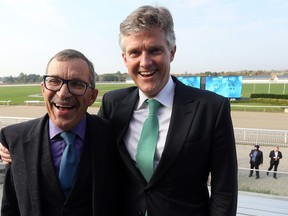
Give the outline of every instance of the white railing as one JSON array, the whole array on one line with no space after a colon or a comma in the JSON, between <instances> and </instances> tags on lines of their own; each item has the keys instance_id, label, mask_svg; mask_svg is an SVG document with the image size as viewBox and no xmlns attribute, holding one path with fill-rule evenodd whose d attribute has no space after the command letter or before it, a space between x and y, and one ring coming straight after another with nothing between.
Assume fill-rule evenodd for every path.
<instances>
[{"instance_id":1,"label":"white railing","mask_svg":"<svg viewBox=\"0 0 288 216\"><path fill-rule=\"evenodd\" d=\"M280 147L288 147L288 130L276 130L264 129L244 128L234 128L234 132L235 136L236 144L247 144L252 145L257 143L263 145L271 145L275 146L276 145ZM29 120L34 118L6 117L0 116L0 129L6 126L13 124L18 123Z\"/></svg>"},{"instance_id":2,"label":"white railing","mask_svg":"<svg viewBox=\"0 0 288 216\"><path fill-rule=\"evenodd\" d=\"M259 110L263 110L265 113L266 109L268 111L272 109L281 111L282 110L285 112L283 113L288 113L288 106L270 106L266 105L268 106L258 105L247 105L235 104L231 104L231 107L234 108L240 109L245 111L250 110L254 110L258 109Z\"/></svg>"},{"instance_id":3,"label":"white railing","mask_svg":"<svg viewBox=\"0 0 288 216\"><path fill-rule=\"evenodd\" d=\"M34 118L20 117L6 117L0 116L0 129L9 125L22 122L33 119Z\"/></svg>"},{"instance_id":4,"label":"white railing","mask_svg":"<svg viewBox=\"0 0 288 216\"><path fill-rule=\"evenodd\" d=\"M43 105L44 103L44 101L36 100L27 100L23 102L27 105Z\"/></svg>"},{"instance_id":5,"label":"white railing","mask_svg":"<svg viewBox=\"0 0 288 216\"><path fill-rule=\"evenodd\" d=\"M11 101L12 100L0 100L0 104L5 105L10 105Z\"/></svg>"},{"instance_id":6,"label":"white railing","mask_svg":"<svg viewBox=\"0 0 288 216\"><path fill-rule=\"evenodd\" d=\"M244 128L234 128L234 132L235 136L236 144L247 144L252 145L257 143L263 146L268 145L283 147L288 147L288 130L278 130L264 129Z\"/></svg>"}]
</instances>

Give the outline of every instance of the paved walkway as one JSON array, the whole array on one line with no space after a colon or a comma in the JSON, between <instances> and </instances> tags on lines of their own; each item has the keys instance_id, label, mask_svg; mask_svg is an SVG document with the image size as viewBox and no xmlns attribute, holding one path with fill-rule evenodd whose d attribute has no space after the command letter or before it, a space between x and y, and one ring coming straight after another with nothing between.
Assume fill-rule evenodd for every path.
<instances>
[{"instance_id":1,"label":"paved walkway","mask_svg":"<svg viewBox=\"0 0 288 216\"><path fill-rule=\"evenodd\" d=\"M265 194L270 194L282 196L288 196L288 190L287 186L288 178L288 145L286 149L282 147L278 150L282 151L283 157L280 161L278 168L278 172L277 176L279 178L274 180L272 172L268 177L266 174L269 164L270 160L269 155L270 151L274 149L274 147L264 146L260 146L260 149L263 153L264 158L263 161L263 165L259 167L260 171L260 179L255 179L255 175L249 178L248 176L250 167L249 160L250 159L248 155L253 147L248 145L237 145L237 149L238 165L239 169L238 174L238 179L239 183L238 188L242 191L246 191L257 192ZM232 112L232 118L234 127L243 128L273 129L276 130L288 130L288 113L279 113L257 112Z\"/></svg>"},{"instance_id":2,"label":"paved walkway","mask_svg":"<svg viewBox=\"0 0 288 216\"><path fill-rule=\"evenodd\" d=\"M252 146L237 145L238 169L238 189L244 191L257 192L267 194L277 195L284 196L288 196L288 190L287 186L288 180L288 148L280 148L281 153L282 151L283 156L278 167L277 179L273 179L273 173L270 173L269 176L266 175L270 160L269 155L270 151L273 150L273 147L260 147L260 149L263 153L263 165L259 167L260 171L260 178L255 180L255 171L253 177L248 177L250 170L249 158L248 154L250 153Z\"/></svg>"},{"instance_id":3,"label":"paved walkway","mask_svg":"<svg viewBox=\"0 0 288 216\"><path fill-rule=\"evenodd\" d=\"M288 198L286 197L282 197L269 195L243 192L240 191L238 197L237 216L287 216L288 214L288 208L287 206L288 202Z\"/></svg>"}]
</instances>

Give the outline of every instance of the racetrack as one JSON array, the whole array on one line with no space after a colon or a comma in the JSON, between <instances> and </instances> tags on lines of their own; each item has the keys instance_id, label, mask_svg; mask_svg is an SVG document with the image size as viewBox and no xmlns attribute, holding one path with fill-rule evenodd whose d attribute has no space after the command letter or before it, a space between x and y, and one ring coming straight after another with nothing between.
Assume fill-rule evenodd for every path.
<instances>
[{"instance_id":1,"label":"racetrack","mask_svg":"<svg viewBox=\"0 0 288 216\"><path fill-rule=\"evenodd\" d=\"M234 127L245 128L273 129L278 130L288 130L288 113L256 112L232 111L231 116L232 114L232 119ZM30 117L34 118L36 117L40 117L46 113L46 108L42 105L37 106L23 105L16 106L10 105L0 105L0 116L11 117ZM87 110L92 114L97 114L99 108L91 107Z\"/></svg>"}]
</instances>

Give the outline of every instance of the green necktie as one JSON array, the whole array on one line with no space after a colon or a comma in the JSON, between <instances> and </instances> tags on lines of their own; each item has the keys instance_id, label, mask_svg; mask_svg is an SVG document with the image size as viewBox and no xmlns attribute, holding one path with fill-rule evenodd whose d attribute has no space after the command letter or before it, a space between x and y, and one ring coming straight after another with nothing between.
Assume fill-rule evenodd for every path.
<instances>
[{"instance_id":1,"label":"green necktie","mask_svg":"<svg viewBox=\"0 0 288 216\"><path fill-rule=\"evenodd\" d=\"M145 178L148 183L154 171L154 159L157 141L158 141L159 128L159 124L157 114L158 109L160 105L160 104L157 100L153 99L149 99L145 102L147 102L149 106L149 114L143 125L143 129L142 130L137 148L136 161L137 166L142 173Z\"/></svg>"},{"instance_id":2,"label":"green necktie","mask_svg":"<svg viewBox=\"0 0 288 216\"><path fill-rule=\"evenodd\" d=\"M62 132L60 136L62 137L66 144L66 146L63 152L61 159L59 173L59 178L61 187L66 197L67 197L74 182L78 166L79 160L78 154L73 144L74 144L75 134L71 132Z\"/></svg>"}]
</instances>

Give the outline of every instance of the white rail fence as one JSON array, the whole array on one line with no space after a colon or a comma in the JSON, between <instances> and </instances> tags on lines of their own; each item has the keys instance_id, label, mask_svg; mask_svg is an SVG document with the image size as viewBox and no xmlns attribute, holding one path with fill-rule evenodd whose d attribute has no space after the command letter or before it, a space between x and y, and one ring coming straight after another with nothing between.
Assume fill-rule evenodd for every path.
<instances>
[{"instance_id":1,"label":"white rail fence","mask_svg":"<svg viewBox=\"0 0 288 216\"><path fill-rule=\"evenodd\" d=\"M0 116L0 129L2 129L2 128L12 124L18 123L33 119L34 118L18 117L6 117Z\"/></svg>"},{"instance_id":2,"label":"white rail fence","mask_svg":"<svg viewBox=\"0 0 288 216\"><path fill-rule=\"evenodd\" d=\"M235 139L237 144L243 144L252 145L257 143L263 146L271 146L288 147L288 130L276 130L264 129L242 128L234 128ZM13 124L18 123L32 119L34 118L32 118L6 117L0 116L0 129L6 126Z\"/></svg>"},{"instance_id":3,"label":"white rail fence","mask_svg":"<svg viewBox=\"0 0 288 216\"><path fill-rule=\"evenodd\" d=\"M255 109L262 110L264 112L271 110L282 110L285 112L283 113L288 113L288 106L267 106L257 105L259 106L255 105L249 105L245 104L247 105L235 104L231 104L231 107L234 108L235 108L246 111L251 110L249 111L253 110L257 110Z\"/></svg>"},{"instance_id":4,"label":"white rail fence","mask_svg":"<svg viewBox=\"0 0 288 216\"><path fill-rule=\"evenodd\" d=\"M236 144L246 144L248 145L259 144L262 146L271 146L288 147L288 130L279 130L263 129L243 128L234 128L234 132L235 136Z\"/></svg>"}]
</instances>

